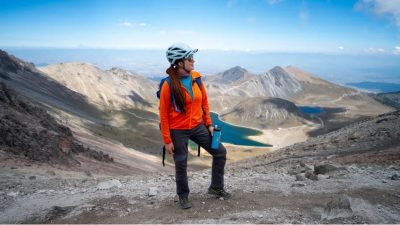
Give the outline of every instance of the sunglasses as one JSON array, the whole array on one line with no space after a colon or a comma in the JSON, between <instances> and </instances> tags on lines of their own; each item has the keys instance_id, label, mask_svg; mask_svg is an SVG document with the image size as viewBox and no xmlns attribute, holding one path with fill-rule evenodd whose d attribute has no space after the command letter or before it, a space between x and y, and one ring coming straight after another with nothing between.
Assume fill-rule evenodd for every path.
<instances>
[{"instance_id":1,"label":"sunglasses","mask_svg":"<svg viewBox=\"0 0 400 225\"><path fill-rule=\"evenodd\" d=\"M189 56L184 58L184 60L188 60L190 62L194 62L194 60L193 55L189 55Z\"/></svg>"}]
</instances>

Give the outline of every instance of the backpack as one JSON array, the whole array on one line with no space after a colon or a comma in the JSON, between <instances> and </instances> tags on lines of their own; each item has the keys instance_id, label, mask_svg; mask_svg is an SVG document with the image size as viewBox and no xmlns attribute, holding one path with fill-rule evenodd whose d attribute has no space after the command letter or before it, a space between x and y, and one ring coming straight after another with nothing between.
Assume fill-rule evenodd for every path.
<instances>
[{"instance_id":1,"label":"backpack","mask_svg":"<svg viewBox=\"0 0 400 225\"><path fill-rule=\"evenodd\" d=\"M161 91L162 85L163 87L164 82L167 82L170 88L171 99L174 107L174 110L177 112L181 112L179 108L177 107L174 96L172 93L172 89L171 84L170 77L166 77L162 79L159 84L159 88L157 92L156 93L158 99L160 99ZM201 91L201 84L202 86L201 81L201 77L198 77L194 79ZM162 163L165 168L165 151L166 153L165 144L163 147L163 156ZM198 157L200 157L200 145L198 145ZM159 124L159 127L161 131L161 124Z\"/></svg>"}]
</instances>

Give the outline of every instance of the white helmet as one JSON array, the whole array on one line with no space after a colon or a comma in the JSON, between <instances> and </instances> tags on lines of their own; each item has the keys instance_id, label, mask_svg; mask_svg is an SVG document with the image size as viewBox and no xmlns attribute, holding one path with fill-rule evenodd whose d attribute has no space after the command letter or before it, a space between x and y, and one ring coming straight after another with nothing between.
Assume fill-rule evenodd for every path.
<instances>
[{"instance_id":1,"label":"white helmet","mask_svg":"<svg viewBox=\"0 0 400 225\"><path fill-rule=\"evenodd\" d=\"M169 47L166 53L166 56L168 60L171 65L174 65L177 60L187 58L189 57L198 51L198 49L193 49L189 46L187 44L181 43L176 43Z\"/></svg>"}]
</instances>

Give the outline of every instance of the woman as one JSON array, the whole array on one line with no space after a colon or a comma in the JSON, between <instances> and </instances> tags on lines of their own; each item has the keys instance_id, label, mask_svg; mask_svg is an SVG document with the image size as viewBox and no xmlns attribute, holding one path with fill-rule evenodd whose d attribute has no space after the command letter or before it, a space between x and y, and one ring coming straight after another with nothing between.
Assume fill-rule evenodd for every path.
<instances>
[{"instance_id":1,"label":"woman","mask_svg":"<svg viewBox=\"0 0 400 225\"><path fill-rule=\"evenodd\" d=\"M166 72L169 76L169 81L162 84L160 96L160 111L161 131L166 151L173 156L175 163L177 193L179 197L180 207L184 209L192 208L192 204L188 201L189 189L187 175L188 139L190 139L206 150L213 156L211 184L207 192L220 197L229 198L231 195L224 190L224 169L226 161L226 149L221 143L218 150L211 149L211 143L213 132L212 122L210 116L207 96L204 84L198 85L195 79L202 76L194 70L194 63L193 54L197 52L197 49L192 49L187 45L182 43L180 44L175 44L168 48L166 55L170 65Z\"/></svg>"}]
</instances>

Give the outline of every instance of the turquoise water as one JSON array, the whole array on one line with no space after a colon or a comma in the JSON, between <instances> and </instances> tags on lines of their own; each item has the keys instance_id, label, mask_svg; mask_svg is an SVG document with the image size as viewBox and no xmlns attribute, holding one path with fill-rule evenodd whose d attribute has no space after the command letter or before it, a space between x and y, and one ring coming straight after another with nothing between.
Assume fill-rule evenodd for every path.
<instances>
[{"instance_id":1,"label":"turquoise water","mask_svg":"<svg viewBox=\"0 0 400 225\"><path fill-rule=\"evenodd\" d=\"M323 110L319 107L311 106L298 106L299 109L303 112L307 114L312 114L314 115L322 113Z\"/></svg>"},{"instance_id":2,"label":"turquoise water","mask_svg":"<svg viewBox=\"0 0 400 225\"><path fill-rule=\"evenodd\" d=\"M271 147L272 145L262 143L252 140L248 139L247 135L248 136L262 135L262 132L257 130L243 127L235 126L220 120L218 117L218 114L211 112L211 117L214 126L217 125L221 128L222 135L221 136L221 141L227 143L229 143L237 145L249 146L266 147Z\"/></svg>"}]
</instances>

